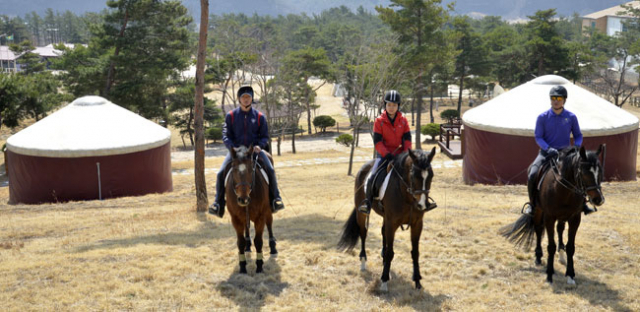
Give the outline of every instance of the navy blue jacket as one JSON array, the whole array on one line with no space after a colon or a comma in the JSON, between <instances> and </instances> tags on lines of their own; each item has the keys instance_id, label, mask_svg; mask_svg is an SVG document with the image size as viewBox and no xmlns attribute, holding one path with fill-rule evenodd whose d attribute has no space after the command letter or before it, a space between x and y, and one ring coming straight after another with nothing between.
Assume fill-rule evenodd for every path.
<instances>
[{"instance_id":1,"label":"navy blue jacket","mask_svg":"<svg viewBox=\"0 0 640 312\"><path fill-rule=\"evenodd\" d=\"M264 149L267 147L269 140L268 127L266 118L262 113L252 107L250 111L246 112L242 111L240 107L239 107L227 113L223 127L222 134L222 138L224 143L229 150L233 147L257 145Z\"/></svg>"}]
</instances>

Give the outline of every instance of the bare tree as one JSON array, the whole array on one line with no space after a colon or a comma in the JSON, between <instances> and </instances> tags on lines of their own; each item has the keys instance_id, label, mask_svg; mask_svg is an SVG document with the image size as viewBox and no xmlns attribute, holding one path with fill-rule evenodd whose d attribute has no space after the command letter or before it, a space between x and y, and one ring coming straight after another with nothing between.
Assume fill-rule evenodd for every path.
<instances>
[{"instance_id":1,"label":"bare tree","mask_svg":"<svg viewBox=\"0 0 640 312\"><path fill-rule=\"evenodd\" d=\"M208 0L200 0L201 8L201 18L199 34L199 39L196 69L196 86L194 111L195 117L194 124L196 148L195 149L195 177L197 204L197 211L202 212L206 211L208 205L208 201L204 171L204 158L205 154L204 147L204 127L203 123L204 115L204 69L206 53L206 49L208 22L209 3Z\"/></svg>"}]
</instances>

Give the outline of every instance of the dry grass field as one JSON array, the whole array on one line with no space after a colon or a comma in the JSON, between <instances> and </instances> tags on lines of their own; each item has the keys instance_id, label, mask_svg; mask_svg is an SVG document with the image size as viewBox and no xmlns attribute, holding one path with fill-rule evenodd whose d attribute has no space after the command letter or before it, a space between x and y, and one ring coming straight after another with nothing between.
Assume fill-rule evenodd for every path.
<instances>
[{"instance_id":1,"label":"dry grass field","mask_svg":"<svg viewBox=\"0 0 640 312\"><path fill-rule=\"evenodd\" d=\"M525 186L469 186L462 183L460 168L436 169L432 194L440 206L425 216L420 259L423 290L413 289L409 232L400 232L396 237L396 251L388 294L377 291L381 269L381 217L372 216L368 241L368 271L360 272L357 252L345 253L335 250L340 231L352 208L353 176L346 176L347 164L280 167L277 172L287 209L275 215L274 227L280 255L271 259L265 249L265 274L255 274L254 260L248 262L249 275L238 274L235 234L228 216L222 219L196 213L193 175L174 175L174 191L170 193L108 200L39 205L7 205L8 187L0 188L0 304L5 311L52 310L217 310L408 311L490 311L501 310L552 311L640 311L640 270L637 265L640 255L640 233L638 211L640 182L605 183L603 187L607 202L598 213L585 217L578 233L575 262L577 287L566 286L563 265L556 264L555 284L545 284L544 268L533 265L533 251L525 252L517 249L497 234L498 228L515 220L526 197ZM276 158L276 162L300 159L343 157L345 151L286 154ZM219 167L222 157L207 159L207 167ZM214 173L207 175L209 193L213 195ZM189 162L173 164L175 169L193 166ZM434 161L448 160L439 153Z\"/></svg>"},{"instance_id":2,"label":"dry grass field","mask_svg":"<svg viewBox=\"0 0 640 312\"><path fill-rule=\"evenodd\" d=\"M287 208L274 216L274 229L278 242L279 257L270 257L265 246L265 273L255 274L255 251L249 256L248 275L238 274L238 260L235 234L228 215L221 219L195 212L194 176L190 174L173 174L174 191L170 193L96 201L35 205L8 205L9 187L0 187L0 311L68 311L120 310L203 311L253 310L276 311L573 311L640 311L640 216L640 181L603 183L606 202L597 213L584 217L577 236L575 262L577 287L567 286L563 265L556 263L555 283L545 284L545 266L535 266L533 251L521 251L497 234L499 228L515 221L527 196L525 186L464 185L460 167L435 169L431 195L440 206L425 215L423 232L420 243L420 260L423 290L413 289L409 231L397 233L388 294L377 291L381 272L381 217L372 214L367 246L368 270L361 273L358 251L344 253L335 249L341 229L353 208L353 176L347 176L347 163L279 167L277 171L282 194ZM348 156L348 149L338 148L332 150L290 153L275 157L275 163ZM219 168L222 156L206 159L206 168ZM215 185L215 173L206 174L210 199ZM172 163L174 170L193 168L193 162ZM335 117L341 112L323 103L324 112ZM358 149L358 155L371 155L371 147ZM433 161L441 163L449 159L439 153ZM173 147L182 146L181 138L173 136ZM624 108L640 117L640 108ZM320 96L332 102L323 88ZM543 261L546 266L546 238ZM640 153L637 162L640 173Z\"/></svg>"}]
</instances>

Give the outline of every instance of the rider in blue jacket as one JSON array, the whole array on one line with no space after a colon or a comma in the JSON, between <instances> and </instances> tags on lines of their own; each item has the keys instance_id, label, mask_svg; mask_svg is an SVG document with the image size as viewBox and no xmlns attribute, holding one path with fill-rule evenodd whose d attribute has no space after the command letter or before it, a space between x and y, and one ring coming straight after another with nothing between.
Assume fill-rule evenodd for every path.
<instances>
[{"instance_id":1,"label":"rider in blue jacket","mask_svg":"<svg viewBox=\"0 0 640 312\"><path fill-rule=\"evenodd\" d=\"M272 210L274 213L285 208L280 196L278 188L275 173L272 164L263 150L266 149L269 143L269 138L267 121L264 115L256 109L251 106L253 102L254 94L252 87L248 86L244 86L238 89L237 95L240 103L239 107L227 113L223 127L222 135L225 146L230 150L235 147L244 146L248 147L254 145L254 153L258 154L262 165L267 173L269 179L270 193L273 197L272 204ZM224 215L225 200L224 176L226 167L231 161L230 153L227 154L217 175L216 186L216 194L214 203L209 208L209 213L221 217Z\"/></svg>"},{"instance_id":2,"label":"rider in blue jacket","mask_svg":"<svg viewBox=\"0 0 640 312\"><path fill-rule=\"evenodd\" d=\"M550 90L551 108L538 116L535 128L535 140L540 148L539 153L529 168L528 175L528 190L530 202L526 203L523 213L533 215L536 203L535 202L537 188L536 181L536 176L540 168L545 160L557 157L559 151L570 146L570 135L573 134L574 142L574 146L581 146L583 141L583 136L581 132L577 118L573 113L563 108L568 95L566 89L562 86L555 86ZM586 214L597 211L587 206L586 201L582 211Z\"/></svg>"}]
</instances>

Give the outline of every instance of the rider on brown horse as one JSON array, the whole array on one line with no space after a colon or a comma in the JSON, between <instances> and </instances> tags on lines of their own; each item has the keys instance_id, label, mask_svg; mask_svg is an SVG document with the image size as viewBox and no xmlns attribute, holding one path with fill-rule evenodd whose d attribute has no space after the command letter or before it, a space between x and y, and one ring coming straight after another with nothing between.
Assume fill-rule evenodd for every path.
<instances>
[{"instance_id":1,"label":"rider on brown horse","mask_svg":"<svg viewBox=\"0 0 640 312\"><path fill-rule=\"evenodd\" d=\"M364 203L357 209L364 214L369 214L374 195L373 187L378 173L378 168L384 168L384 166L379 166L381 161L386 164L391 163L395 156L407 151L412 147L410 128L406 119L399 110L401 102L401 97L400 93L394 90L386 91L384 98L385 109L380 116L376 118L374 125L374 132L373 139L377 156L368 178L365 189L366 193Z\"/></svg>"},{"instance_id":2,"label":"rider on brown horse","mask_svg":"<svg viewBox=\"0 0 640 312\"><path fill-rule=\"evenodd\" d=\"M570 146L570 135L573 134L574 142L574 146L582 146L583 138L577 118L574 114L563 108L568 95L567 90L562 86L555 86L550 91L551 108L538 116L535 128L535 139L540 148L539 154L529 168L528 175L528 190L530 202L526 203L523 213L533 215L536 206L537 188L536 178L541 167L546 160L557 157L560 150ZM583 209L585 215L597 211L587 206L586 200Z\"/></svg>"},{"instance_id":3,"label":"rider on brown horse","mask_svg":"<svg viewBox=\"0 0 640 312\"><path fill-rule=\"evenodd\" d=\"M244 146L254 146L253 153L258 153L261 165L266 171L269 181L272 210L274 213L285 208L279 193L275 172L268 157L263 150L268 146L269 140L267 120L261 112L251 106L253 102L254 93L252 87L248 86L244 86L238 89L237 95L240 103L240 107L228 112L225 119L222 134L224 143L229 150L235 147ZM225 191L224 182L226 170L228 165L231 161L231 157L228 152L217 175L216 186L216 197L214 202L209 208L209 213L220 217L224 216L225 199L224 195Z\"/></svg>"}]
</instances>

